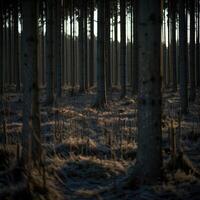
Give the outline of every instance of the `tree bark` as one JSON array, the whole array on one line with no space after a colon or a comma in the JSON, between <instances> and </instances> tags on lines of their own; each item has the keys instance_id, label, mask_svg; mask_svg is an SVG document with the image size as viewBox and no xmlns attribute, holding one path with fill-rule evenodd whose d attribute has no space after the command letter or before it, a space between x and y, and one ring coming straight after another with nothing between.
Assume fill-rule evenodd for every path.
<instances>
[{"instance_id":1,"label":"tree bark","mask_svg":"<svg viewBox=\"0 0 200 200\"><path fill-rule=\"evenodd\" d=\"M22 140L22 162L24 165L31 161L30 155L32 154L31 144L32 142L32 135L31 116L32 112L31 111L33 88L33 73L35 68L37 68L37 34L36 30L37 30L36 26L37 22L36 13L36 1L28 0L22 2L22 7L23 11L22 15L23 19L23 54L23 92L24 92L23 97L23 117Z\"/></svg>"},{"instance_id":2,"label":"tree bark","mask_svg":"<svg viewBox=\"0 0 200 200\"><path fill-rule=\"evenodd\" d=\"M98 0L97 4L98 12L98 24L97 43L97 96L96 101L94 106L97 108L104 108L106 103L106 93L105 74L104 55L105 36L104 26L105 20L105 0Z\"/></svg>"},{"instance_id":3,"label":"tree bark","mask_svg":"<svg viewBox=\"0 0 200 200\"><path fill-rule=\"evenodd\" d=\"M161 80L160 69L161 29L161 0L139 0L138 3L138 34L138 53L139 75L138 119L138 132L139 136L138 140L138 144L137 165L139 172L137 175L141 181L147 183L151 183L157 181L161 177L162 167L161 141L162 136L161 132Z\"/></svg>"},{"instance_id":4,"label":"tree bark","mask_svg":"<svg viewBox=\"0 0 200 200\"><path fill-rule=\"evenodd\" d=\"M53 96L54 91L53 86L53 58L54 55L53 50L53 13L53 9L54 5L53 4L53 0L47 0L46 3L47 10L46 19L46 85L46 93L47 95L46 100L47 104L52 104L54 100L54 94Z\"/></svg>"},{"instance_id":5,"label":"tree bark","mask_svg":"<svg viewBox=\"0 0 200 200\"><path fill-rule=\"evenodd\" d=\"M195 4L194 0L190 0L189 4L190 6L190 98L189 96L190 101L194 101L196 96L196 92L195 79Z\"/></svg>"},{"instance_id":6,"label":"tree bark","mask_svg":"<svg viewBox=\"0 0 200 200\"><path fill-rule=\"evenodd\" d=\"M179 0L179 44L179 51L180 75L180 92L181 108L181 112L182 114L186 114L188 111L188 88L187 64L187 31L185 9L185 1L186 0L182 1Z\"/></svg>"},{"instance_id":7,"label":"tree bark","mask_svg":"<svg viewBox=\"0 0 200 200\"><path fill-rule=\"evenodd\" d=\"M126 1L124 0L120 0L120 11L121 29L121 36L120 51L121 49L120 56L120 73L121 91L121 98L124 98L126 95Z\"/></svg>"}]
</instances>

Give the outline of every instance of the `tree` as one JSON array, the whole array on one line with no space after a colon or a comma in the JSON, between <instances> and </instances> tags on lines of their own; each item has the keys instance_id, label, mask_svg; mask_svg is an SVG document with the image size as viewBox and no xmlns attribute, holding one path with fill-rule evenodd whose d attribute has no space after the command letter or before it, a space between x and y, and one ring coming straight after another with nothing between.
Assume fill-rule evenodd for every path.
<instances>
[{"instance_id":1,"label":"tree","mask_svg":"<svg viewBox=\"0 0 200 200\"><path fill-rule=\"evenodd\" d=\"M121 46L120 57L120 73L121 91L121 98L124 98L126 95L126 1L124 0L120 0L120 8L121 32L121 43L120 48Z\"/></svg>"},{"instance_id":2,"label":"tree","mask_svg":"<svg viewBox=\"0 0 200 200\"><path fill-rule=\"evenodd\" d=\"M83 27L84 29L83 12L83 8L84 10L83 4L83 0L80 1L79 16L79 74L80 72L79 77L79 84L80 86L79 91L81 92L85 92L85 86L84 81L85 83L84 76L85 78L84 73L84 58L83 54L84 50L84 45L83 41L84 39L83 34L84 32Z\"/></svg>"},{"instance_id":3,"label":"tree","mask_svg":"<svg viewBox=\"0 0 200 200\"><path fill-rule=\"evenodd\" d=\"M57 0L56 3L56 91L57 97L61 97L62 95L62 77L61 58L61 0Z\"/></svg>"},{"instance_id":4,"label":"tree","mask_svg":"<svg viewBox=\"0 0 200 200\"><path fill-rule=\"evenodd\" d=\"M188 87L187 89L188 84L187 71L188 73L187 66L187 28L186 23L187 25L186 18L185 9L186 4L185 0L183 1L181 1L179 0L179 52L180 76L180 92L181 108L181 112L182 114L186 114L188 111Z\"/></svg>"},{"instance_id":5,"label":"tree","mask_svg":"<svg viewBox=\"0 0 200 200\"><path fill-rule=\"evenodd\" d=\"M3 93L3 76L4 78L3 73L3 9L2 0L0 3L0 103L1 105L1 100Z\"/></svg>"},{"instance_id":6,"label":"tree","mask_svg":"<svg viewBox=\"0 0 200 200\"><path fill-rule=\"evenodd\" d=\"M14 3L13 17L14 23L13 21L14 25L14 67L16 70L16 76L15 74L16 80L16 91L20 91L20 76L19 59L19 39L18 22L18 0L14 1Z\"/></svg>"},{"instance_id":7,"label":"tree","mask_svg":"<svg viewBox=\"0 0 200 200\"><path fill-rule=\"evenodd\" d=\"M138 26L137 20L137 16L138 12L137 14L138 8L137 9L138 1L139 0L134 0L133 10L134 14L134 48L133 53L134 53L133 55L134 59L133 63L134 61L133 68L133 75L132 73L133 79L133 84L132 82L133 86L133 92L132 90L133 95L136 95L138 92L138 54L137 56L138 52L138 48L137 39L138 31L137 24Z\"/></svg>"},{"instance_id":8,"label":"tree","mask_svg":"<svg viewBox=\"0 0 200 200\"><path fill-rule=\"evenodd\" d=\"M195 79L195 4L194 0L190 0L189 2L190 8L190 98L189 96L190 101L194 101L195 99L196 94Z\"/></svg>"},{"instance_id":9,"label":"tree","mask_svg":"<svg viewBox=\"0 0 200 200\"><path fill-rule=\"evenodd\" d=\"M138 111L138 132L139 136L138 141L138 148L136 170L136 176L142 181L140 182L151 183L157 181L161 177L162 169L161 139L161 84L160 65L161 33L161 0L139 0L138 3L138 34L138 55L139 77Z\"/></svg>"},{"instance_id":10,"label":"tree","mask_svg":"<svg viewBox=\"0 0 200 200\"><path fill-rule=\"evenodd\" d=\"M38 152L38 141L35 144L35 140L38 139L36 125L38 122L34 121L39 118L38 113L38 108L34 108L38 102L37 97L38 99L37 90L37 66L37 1L27 0L22 1L23 32L23 74L24 72L23 79L23 118L22 141L22 164L28 164L31 158L28 156L31 155L35 159L39 159L40 155L32 154L34 152ZM34 129L32 132L32 127Z\"/></svg>"},{"instance_id":11,"label":"tree","mask_svg":"<svg viewBox=\"0 0 200 200\"><path fill-rule=\"evenodd\" d=\"M106 85L107 91L110 90L111 90L111 84L112 86L111 79L111 71L110 54L110 1L106 1L105 4L105 67L106 81Z\"/></svg>"},{"instance_id":12,"label":"tree","mask_svg":"<svg viewBox=\"0 0 200 200\"><path fill-rule=\"evenodd\" d=\"M90 50L89 56L90 60L89 58L89 70L90 68L89 73L90 75L89 80L90 86L91 88L94 84L94 66L95 68L94 63L94 0L90 0L90 40L89 47L90 45L89 52Z\"/></svg>"},{"instance_id":13,"label":"tree","mask_svg":"<svg viewBox=\"0 0 200 200\"><path fill-rule=\"evenodd\" d=\"M173 90L176 91L177 89L177 76L176 55L176 1L174 0L169 0L169 13L171 21L171 28L170 26L171 34L171 44L170 49L171 47L170 56L170 60L172 67L172 82Z\"/></svg>"},{"instance_id":14,"label":"tree","mask_svg":"<svg viewBox=\"0 0 200 200\"><path fill-rule=\"evenodd\" d=\"M106 97L106 93L105 74L104 55L105 49L104 51L105 43L105 33L104 29L105 17L105 0L98 0L97 4L98 12L98 24L97 43L97 95L95 105L95 107L100 108L104 108L107 102Z\"/></svg>"},{"instance_id":15,"label":"tree","mask_svg":"<svg viewBox=\"0 0 200 200\"><path fill-rule=\"evenodd\" d=\"M46 18L46 78L47 76L46 82L47 86L46 87L46 92L47 94L46 101L48 104L52 104L54 100L53 89L53 52L53 6L53 0L47 0L46 3L47 11Z\"/></svg>"}]
</instances>

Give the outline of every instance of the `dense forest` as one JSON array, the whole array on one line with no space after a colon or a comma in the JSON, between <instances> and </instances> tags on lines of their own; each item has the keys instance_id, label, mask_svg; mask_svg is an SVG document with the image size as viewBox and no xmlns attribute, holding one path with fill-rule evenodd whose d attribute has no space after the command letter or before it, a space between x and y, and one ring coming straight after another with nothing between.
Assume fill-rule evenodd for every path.
<instances>
[{"instance_id":1,"label":"dense forest","mask_svg":"<svg viewBox=\"0 0 200 200\"><path fill-rule=\"evenodd\" d=\"M164 199L177 200L200 200L200 53L200 0L0 0L0 200L74 200L132 200L159 200Z\"/></svg>"}]
</instances>

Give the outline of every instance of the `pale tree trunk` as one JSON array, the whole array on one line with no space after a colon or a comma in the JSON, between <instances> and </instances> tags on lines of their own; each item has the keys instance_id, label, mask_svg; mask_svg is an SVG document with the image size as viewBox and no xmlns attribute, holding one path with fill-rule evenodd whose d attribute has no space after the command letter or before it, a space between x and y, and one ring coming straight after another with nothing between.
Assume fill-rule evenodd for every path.
<instances>
[{"instance_id":1,"label":"pale tree trunk","mask_svg":"<svg viewBox=\"0 0 200 200\"><path fill-rule=\"evenodd\" d=\"M31 146L32 139L31 114L31 109L33 93L33 73L37 67L37 20L36 15L37 17L36 1L28 0L22 2L22 6L23 28L23 69L22 69L24 74L23 77L23 93L24 91L23 98L23 118L22 141L22 163L27 165L31 158L30 157L32 151Z\"/></svg>"},{"instance_id":2,"label":"pale tree trunk","mask_svg":"<svg viewBox=\"0 0 200 200\"><path fill-rule=\"evenodd\" d=\"M137 163L136 165L139 172L135 175L142 181L140 182L151 183L157 181L161 177L162 165L161 142L162 138L161 129L161 78L160 69L161 29L161 0L139 0L138 3L138 52L139 78L139 85L138 108L138 144Z\"/></svg>"},{"instance_id":3,"label":"pale tree trunk","mask_svg":"<svg viewBox=\"0 0 200 200\"><path fill-rule=\"evenodd\" d=\"M46 96L46 101L48 104L52 104L54 100L53 90L54 92L53 85L53 55L54 57L53 50L53 12L53 0L47 0L46 3L47 9L46 7L47 12L46 17L46 92L47 98Z\"/></svg>"},{"instance_id":4,"label":"pale tree trunk","mask_svg":"<svg viewBox=\"0 0 200 200\"><path fill-rule=\"evenodd\" d=\"M196 94L195 79L195 4L194 0L190 0L189 4L190 6L190 38L190 98L189 96L190 101L194 101L195 99Z\"/></svg>"},{"instance_id":5,"label":"pale tree trunk","mask_svg":"<svg viewBox=\"0 0 200 200\"><path fill-rule=\"evenodd\" d=\"M105 18L105 0L98 0L97 4L98 12L98 24L97 43L97 94L96 101L94 106L97 108L104 108L107 102L106 101L106 92L105 75L104 56L105 34L104 28Z\"/></svg>"},{"instance_id":6,"label":"pale tree trunk","mask_svg":"<svg viewBox=\"0 0 200 200\"><path fill-rule=\"evenodd\" d=\"M120 12L121 30L121 35L120 52L120 74L121 92L121 98L124 98L126 95L126 1L124 0L120 0Z\"/></svg>"},{"instance_id":7,"label":"pale tree trunk","mask_svg":"<svg viewBox=\"0 0 200 200\"><path fill-rule=\"evenodd\" d=\"M185 1L186 0L182 1L179 0L179 52L180 76L180 94L181 108L181 112L182 114L186 114L188 111L188 88L187 64L187 31L185 9Z\"/></svg>"}]
</instances>

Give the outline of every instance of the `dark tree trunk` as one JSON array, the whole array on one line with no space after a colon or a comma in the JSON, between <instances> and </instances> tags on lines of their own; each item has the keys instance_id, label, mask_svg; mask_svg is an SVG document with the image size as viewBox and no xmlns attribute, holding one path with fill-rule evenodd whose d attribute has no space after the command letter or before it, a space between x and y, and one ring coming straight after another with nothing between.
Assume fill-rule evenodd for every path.
<instances>
[{"instance_id":1,"label":"dark tree trunk","mask_svg":"<svg viewBox=\"0 0 200 200\"><path fill-rule=\"evenodd\" d=\"M53 85L53 55L54 57L53 48L53 10L53 0L47 0L46 3L47 10L46 17L46 89L47 97L46 101L48 104L52 104L54 100L53 90L54 92Z\"/></svg>"},{"instance_id":2,"label":"dark tree trunk","mask_svg":"<svg viewBox=\"0 0 200 200\"><path fill-rule=\"evenodd\" d=\"M134 59L133 62L134 62L133 65L133 75L132 73L133 79L133 84L132 82L133 86L133 92L132 90L133 95L136 95L138 92L138 80L139 82L138 77L138 41L137 37L138 33L138 27L137 29L138 21L137 23L138 13L137 15L138 9L138 0L134 0L133 8L134 16L134 45L133 54L134 52L133 59Z\"/></svg>"},{"instance_id":3,"label":"dark tree trunk","mask_svg":"<svg viewBox=\"0 0 200 200\"><path fill-rule=\"evenodd\" d=\"M121 92L121 98L124 98L126 95L126 1L124 0L120 0L120 12L121 30L121 34L120 53L120 74Z\"/></svg>"},{"instance_id":4,"label":"dark tree trunk","mask_svg":"<svg viewBox=\"0 0 200 200\"><path fill-rule=\"evenodd\" d=\"M56 91L57 97L61 97L62 95L62 78L61 71L62 73L61 64L61 0L57 0L56 3L56 34L56 78Z\"/></svg>"},{"instance_id":5,"label":"dark tree trunk","mask_svg":"<svg viewBox=\"0 0 200 200\"><path fill-rule=\"evenodd\" d=\"M105 37L104 29L105 17L105 1L103 0L98 0L97 4L98 12L98 25L97 44L97 96L95 104L95 107L100 108L104 108L104 107L106 103L106 92L105 75L104 56Z\"/></svg>"},{"instance_id":6,"label":"dark tree trunk","mask_svg":"<svg viewBox=\"0 0 200 200\"><path fill-rule=\"evenodd\" d=\"M195 99L196 94L195 79L195 4L194 0L190 0L189 4L190 6L190 38L190 98L189 96L190 101L194 101Z\"/></svg>"},{"instance_id":7,"label":"dark tree trunk","mask_svg":"<svg viewBox=\"0 0 200 200\"><path fill-rule=\"evenodd\" d=\"M170 54L172 69L172 86L174 91L177 91L177 73L176 56L176 1L174 0L170 0L171 19L171 52L170 50L171 56Z\"/></svg>"},{"instance_id":8,"label":"dark tree trunk","mask_svg":"<svg viewBox=\"0 0 200 200\"><path fill-rule=\"evenodd\" d=\"M84 77L84 55L83 57L84 48L83 39L84 41L83 32L84 34L83 27L84 27L83 24L83 0L81 0L80 4L79 15L79 84L80 86L79 91L81 92L85 92Z\"/></svg>"},{"instance_id":9,"label":"dark tree trunk","mask_svg":"<svg viewBox=\"0 0 200 200\"><path fill-rule=\"evenodd\" d=\"M89 71L90 76L89 80L90 78L90 87L94 86L94 66L95 68L94 63L94 0L90 0L90 45L89 43L90 47L90 54L89 58L90 56L89 64L90 68L89 66L90 70Z\"/></svg>"},{"instance_id":10,"label":"dark tree trunk","mask_svg":"<svg viewBox=\"0 0 200 200\"><path fill-rule=\"evenodd\" d=\"M138 132L139 136L138 141L137 167L138 173L135 175L143 182L147 183L151 183L157 181L161 176L162 166L161 143L162 134L161 133L161 88L160 65L160 53L161 45L160 47L161 37L161 0L139 0L138 3L138 34L138 50L139 78L138 121Z\"/></svg>"},{"instance_id":11,"label":"dark tree trunk","mask_svg":"<svg viewBox=\"0 0 200 200\"><path fill-rule=\"evenodd\" d=\"M180 90L181 106L181 110L182 114L186 114L188 111L188 87L187 62L187 29L186 22L185 5L185 1L186 0L182 1L179 0L179 44L179 51L180 75Z\"/></svg>"},{"instance_id":12,"label":"dark tree trunk","mask_svg":"<svg viewBox=\"0 0 200 200\"><path fill-rule=\"evenodd\" d=\"M2 0L0 3L0 105L1 103L3 92L3 86L4 88L3 84L4 80L2 79L4 78L3 73L4 73L3 66L3 9Z\"/></svg>"},{"instance_id":13,"label":"dark tree trunk","mask_svg":"<svg viewBox=\"0 0 200 200\"><path fill-rule=\"evenodd\" d=\"M16 81L16 91L19 92L20 90L20 75L19 58L19 40L18 23L18 0L15 1L13 17L14 19L14 67L16 70L16 75L15 73Z\"/></svg>"},{"instance_id":14,"label":"dark tree trunk","mask_svg":"<svg viewBox=\"0 0 200 200\"><path fill-rule=\"evenodd\" d=\"M24 72L23 79L23 90L24 94L23 99L23 118L22 141L22 163L27 165L31 158L28 156L30 156L30 152L37 151L36 149L31 149L32 145L30 145L34 138L33 135L31 124L32 120L31 121L32 115L31 109L33 94L33 88L36 87L33 83L33 73L37 67L37 22L36 1L28 0L22 2L23 7L23 11L22 15L23 19L23 74Z\"/></svg>"},{"instance_id":15,"label":"dark tree trunk","mask_svg":"<svg viewBox=\"0 0 200 200\"><path fill-rule=\"evenodd\" d=\"M110 90L111 90L111 73L110 52L110 1L106 1L105 4L105 67L106 73L105 71L106 77L106 85L107 91Z\"/></svg>"}]
</instances>

